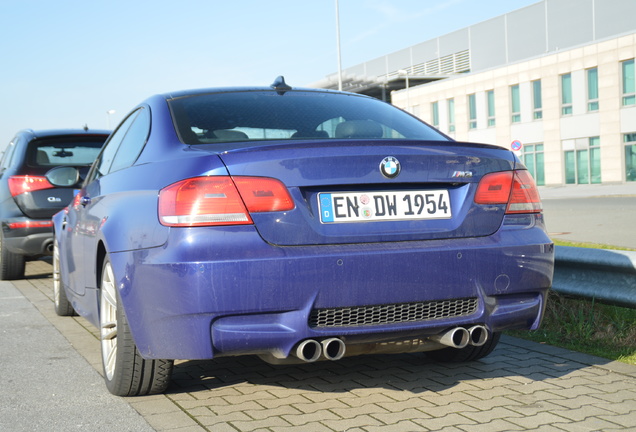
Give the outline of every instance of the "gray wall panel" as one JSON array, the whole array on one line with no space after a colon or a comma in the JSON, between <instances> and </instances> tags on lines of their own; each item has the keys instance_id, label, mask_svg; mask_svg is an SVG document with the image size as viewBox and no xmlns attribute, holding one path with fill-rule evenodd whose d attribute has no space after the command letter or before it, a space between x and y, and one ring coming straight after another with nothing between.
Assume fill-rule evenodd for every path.
<instances>
[{"instance_id":1,"label":"gray wall panel","mask_svg":"<svg viewBox=\"0 0 636 432\"><path fill-rule=\"evenodd\" d=\"M636 0L595 0L596 18L596 39L602 39L618 34L634 31L636 24Z\"/></svg>"},{"instance_id":2,"label":"gray wall panel","mask_svg":"<svg viewBox=\"0 0 636 432\"><path fill-rule=\"evenodd\" d=\"M559 50L567 49L636 30L636 0L543 0L529 6L418 44L346 69L345 73L355 75L365 75L373 78L386 76L399 70L443 58L470 49L471 71L475 72L523 60ZM425 68L420 67L417 73L424 73Z\"/></svg>"},{"instance_id":3,"label":"gray wall panel","mask_svg":"<svg viewBox=\"0 0 636 432\"><path fill-rule=\"evenodd\" d=\"M386 68L386 57L384 56L379 58L366 62L366 72L368 76L375 77L384 75L387 73Z\"/></svg>"},{"instance_id":4,"label":"gray wall panel","mask_svg":"<svg viewBox=\"0 0 636 432\"><path fill-rule=\"evenodd\" d=\"M358 76L362 76L366 75L368 71L366 66L368 65L368 61L367 63L360 64L352 67L345 70L343 72L348 75Z\"/></svg>"},{"instance_id":5,"label":"gray wall panel","mask_svg":"<svg viewBox=\"0 0 636 432\"><path fill-rule=\"evenodd\" d=\"M414 64L424 63L430 60L438 58L437 47L437 39L433 39L413 46L413 60Z\"/></svg>"},{"instance_id":6,"label":"gray wall panel","mask_svg":"<svg viewBox=\"0 0 636 432\"><path fill-rule=\"evenodd\" d=\"M396 71L400 69L407 69L407 66L411 64L410 47L390 54L388 57L388 71L392 72Z\"/></svg>"},{"instance_id":7,"label":"gray wall panel","mask_svg":"<svg viewBox=\"0 0 636 432\"><path fill-rule=\"evenodd\" d=\"M507 19L508 51L508 61L513 62L540 55L545 53L546 49L546 39L545 8L543 3L539 3L508 14Z\"/></svg>"},{"instance_id":8,"label":"gray wall panel","mask_svg":"<svg viewBox=\"0 0 636 432\"><path fill-rule=\"evenodd\" d=\"M593 25L592 0L547 0L548 16L548 50L552 51L582 44L593 40Z\"/></svg>"},{"instance_id":9,"label":"gray wall panel","mask_svg":"<svg viewBox=\"0 0 636 432\"><path fill-rule=\"evenodd\" d=\"M502 16L475 25L471 27L470 39L471 43L470 47L471 55L471 70L476 71L486 69L506 63L505 46L505 24L504 17Z\"/></svg>"},{"instance_id":10,"label":"gray wall panel","mask_svg":"<svg viewBox=\"0 0 636 432\"><path fill-rule=\"evenodd\" d=\"M469 32L468 28L465 28L439 37L439 57L443 57L447 55L451 55L458 52L468 49L469 45Z\"/></svg>"}]
</instances>

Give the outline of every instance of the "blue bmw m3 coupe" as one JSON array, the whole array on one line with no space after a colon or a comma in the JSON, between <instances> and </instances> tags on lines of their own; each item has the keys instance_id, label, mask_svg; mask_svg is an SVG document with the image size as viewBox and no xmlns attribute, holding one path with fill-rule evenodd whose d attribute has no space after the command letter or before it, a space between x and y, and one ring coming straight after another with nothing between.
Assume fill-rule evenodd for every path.
<instances>
[{"instance_id":1,"label":"blue bmw m3 coupe","mask_svg":"<svg viewBox=\"0 0 636 432\"><path fill-rule=\"evenodd\" d=\"M379 100L357 94L289 87L280 76L270 88L216 88L157 95L141 103L123 120L105 144L70 206L54 216L54 294L57 314L80 314L100 329L105 385L116 395L141 395L162 392L168 387L174 359L210 359L223 356L255 355L274 363L340 360L343 356L379 353L422 352L438 361L471 361L490 354L505 329L536 329L540 324L553 274L554 250L545 228L540 197L531 175L513 152L497 146L454 141L413 116ZM70 169L50 174L50 182L67 184L77 176Z\"/></svg>"}]
</instances>

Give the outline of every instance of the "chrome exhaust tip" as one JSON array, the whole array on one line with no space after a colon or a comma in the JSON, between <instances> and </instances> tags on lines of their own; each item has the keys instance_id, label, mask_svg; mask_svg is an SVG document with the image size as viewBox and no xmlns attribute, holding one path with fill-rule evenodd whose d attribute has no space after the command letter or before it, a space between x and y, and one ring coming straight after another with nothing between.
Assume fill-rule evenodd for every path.
<instances>
[{"instance_id":1,"label":"chrome exhaust tip","mask_svg":"<svg viewBox=\"0 0 636 432\"><path fill-rule=\"evenodd\" d=\"M325 358L332 361L339 360L344 357L346 350L345 343L341 339L337 338L330 338L322 341L322 352Z\"/></svg>"},{"instance_id":2,"label":"chrome exhaust tip","mask_svg":"<svg viewBox=\"0 0 636 432\"><path fill-rule=\"evenodd\" d=\"M439 343L443 345L459 349L463 348L467 346L470 340L470 335L467 329L461 327L457 327L443 333L436 335L430 337L430 339Z\"/></svg>"},{"instance_id":3,"label":"chrome exhaust tip","mask_svg":"<svg viewBox=\"0 0 636 432\"><path fill-rule=\"evenodd\" d=\"M474 346L481 346L485 344L488 339L489 334L487 328L482 325L476 325L468 329L469 335L470 335L470 339L469 343Z\"/></svg>"},{"instance_id":4,"label":"chrome exhaust tip","mask_svg":"<svg viewBox=\"0 0 636 432\"><path fill-rule=\"evenodd\" d=\"M318 360L322 354L322 346L317 340L308 339L303 341L298 344L295 350L295 356L301 360L308 362L313 362Z\"/></svg>"}]
</instances>

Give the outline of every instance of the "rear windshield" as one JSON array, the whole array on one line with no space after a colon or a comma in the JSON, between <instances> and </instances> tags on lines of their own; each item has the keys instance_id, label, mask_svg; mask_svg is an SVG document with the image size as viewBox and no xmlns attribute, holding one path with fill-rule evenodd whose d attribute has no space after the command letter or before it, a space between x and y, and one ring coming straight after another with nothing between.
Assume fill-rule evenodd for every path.
<instances>
[{"instance_id":1,"label":"rear windshield","mask_svg":"<svg viewBox=\"0 0 636 432\"><path fill-rule=\"evenodd\" d=\"M27 164L32 167L75 166L87 166L91 165L99 153L101 148L107 137L99 137L75 137L42 139L38 139L30 142L27 151Z\"/></svg>"},{"instance_id":2,"label":"rear windshield","mask_svg":"<svg viewBox=\"0 0 636 432\"><path fill-rule=\"evenodd\" d=\"M450 140L432 127L389 104L373 98L355 95L310 91L237 91L194 95L169 100L174 123L182 142L189 144L204 144L274 140L339 139L383 139Z\"/></svg>"}]
</instances>

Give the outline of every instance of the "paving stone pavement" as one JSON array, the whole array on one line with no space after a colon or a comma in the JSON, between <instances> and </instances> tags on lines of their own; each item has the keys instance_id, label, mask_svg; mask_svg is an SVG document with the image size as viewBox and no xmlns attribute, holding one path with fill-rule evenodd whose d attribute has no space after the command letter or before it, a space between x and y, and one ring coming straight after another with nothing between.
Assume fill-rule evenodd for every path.
<instances>
[{"instance_id":1,"label":"paving stone pavement","mask_svg":"<svg viewBox=\"0 0 636 432\"><path fill-rule=\"evenodd\" d=\"M157 431L185 432L204 431L225 432L342 431L353 432L396 431L489 431L615 431L636 430L636 366L620 363L505 336L491 356L476 362L450 365L435 363L418 354L365 356L346 358L340 361L287 366L267 364L254 357L234 357L203 361L178 361L175 365L173 381L166 394L124 399ZM97 331L81 317L58 317L53 310L51 266L46 260L27 264L27 278L13 283L101 375L101 364Z\"/></svg>"}]
</instances>

